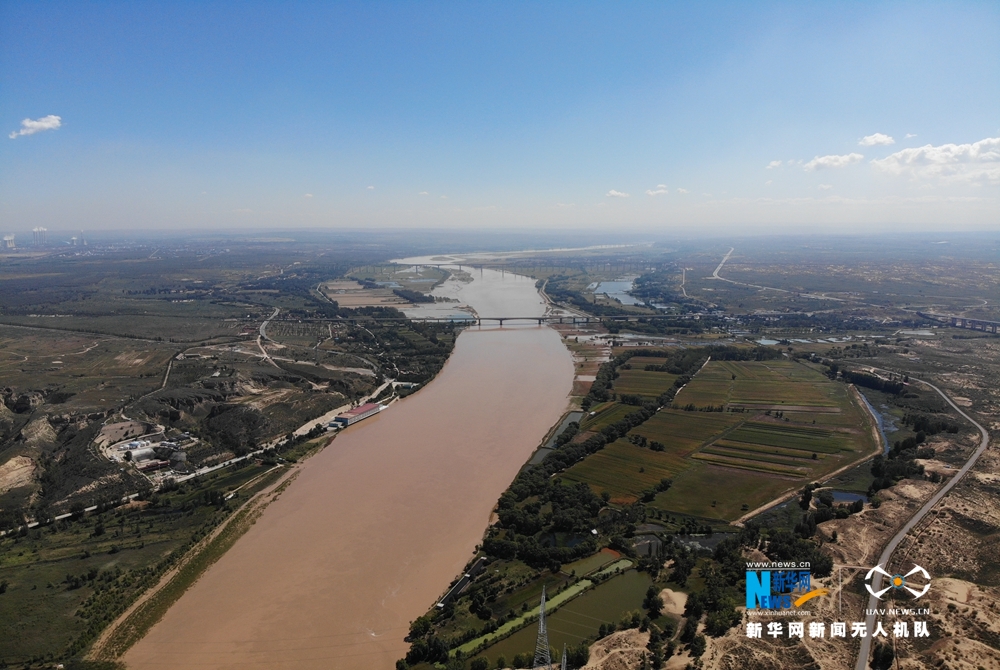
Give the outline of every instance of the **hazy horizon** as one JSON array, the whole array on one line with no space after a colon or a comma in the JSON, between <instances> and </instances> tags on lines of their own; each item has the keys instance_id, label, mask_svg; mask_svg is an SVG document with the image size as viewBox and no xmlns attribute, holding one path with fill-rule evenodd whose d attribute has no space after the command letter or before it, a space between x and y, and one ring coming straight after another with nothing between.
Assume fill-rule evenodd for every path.
<instances>
[{"instance_id":1,"label":"hazy horizon","mask_svg":"<svg viewBox=\"0 0 1000 670\"><path fill-rule=\"evenodd\" d=\"M1000 89L987 83L1000 79L1000 40L1000 6L985 3L800 5L796 3L463 5L454 4L158 3L93 5L6 2L0 13L0 233L23 233L38 225L57 231L255 231L332 229L589 232L637 236L750 235L776 232L839 233L988 231L997 229L1000 201Z\"/></svg>"}]
</instances>

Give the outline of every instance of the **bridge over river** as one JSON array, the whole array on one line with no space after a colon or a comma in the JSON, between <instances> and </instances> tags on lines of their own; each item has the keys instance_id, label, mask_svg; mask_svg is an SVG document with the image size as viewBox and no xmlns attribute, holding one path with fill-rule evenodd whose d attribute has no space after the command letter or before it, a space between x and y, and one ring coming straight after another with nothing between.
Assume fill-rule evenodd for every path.
<instances>
[{"instance_id":1,"label":"bridge over river","mask_svg":"<svg viewBox=\"0 0 1000 670\"><path fill-rule=\"evenodd\" d=\"M419 321L419 322L469 324L482 325L489 323L497 323L502 326L506 323L534 323L538 325L551 324L588 324L612 321L619 322L640 322L654 320L672 319L693 320L682 316L658 314L640 315L590 316L569 315L557 316L481 316L468 314L462 315L427 317L417 316L411 317L340 317L335 319L323 318L290 318L289 321L300 322L340 322L353 324L360 323L383 323Z\"/></svg>"}]
</instances>

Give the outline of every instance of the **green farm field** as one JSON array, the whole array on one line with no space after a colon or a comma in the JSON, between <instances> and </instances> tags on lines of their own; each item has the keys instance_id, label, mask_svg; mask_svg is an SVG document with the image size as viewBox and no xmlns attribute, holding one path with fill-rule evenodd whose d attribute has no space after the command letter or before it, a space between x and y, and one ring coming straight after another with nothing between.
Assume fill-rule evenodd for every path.
<instances>
[{"instance_id":1,"label":"green farm field","mask_svg":"<svg viewBox=\"0 0 1000 670\"><path fill-rule=\"evenodd\" d=\"M667 363L668 359L665 357L656 357L636 356L629 360L629 364L635 369L644 370L645 366L656 365L663 365ZM623 351L620 349L615 352L617 354Z\"/></svg>"},{"instance_id":2,"label":"green farm field","mask_svg":"<svg viewBox=\"0 0 1000 670\"><path fill-rule=\"evenodd\" d=\"M598 492L607 491L615 502L626 503L635 502L643 490L653 487L664 478L672 478L692 464L689 457L704 444L740 422L741 418L738 414L687 412L672 410L662 410L630 433L663 443L666 448L661 452L639 447L624 439L620 439L567 470L563 477L569 481L587 482Z\"/></svg>"},{"instance_id":3,"label":"green farm field","mask_svg":"<svg viewBox=\"0 0 1000 670\"><path fill-rule=\"evenodd\" d=\"M657 452L636 446L624 439L619 439L566 471L561 477L568 482L585 482L598 492L608 491L613 502L625 504L634 502L644 489L652 488L664 478L671 478L689 465L684 456L667 451Z\"/></svg>"},{"instance_id":4,"label":"green farm field","mask_svg":"<svg viewBox=\"0 0 1000 670\"><path fill-rule=\"evenodd\" d=\"M609 402L592 407L590 413L594 416L587 415L580 424L580 431L599 431L604 427L620 420L631 413L637 411L636 407L619 403Z\"/></svg>"},{"instance_id":5,"label":"green farm field","mask_svg":"<svg viewBox=\"0 0 1000 670\"><path fill-rule=\"evenodd\" d=\"M608 580L572 600L547 617L550 646L560 652L563 644L573 646L587 638L595 636L602 623L615 623L627 613L641 608L645 592L652 582L647 574L629 570L623 574ZM537 625L528 625L507 638L498 642L474 657L487 657L492 662L502 655L509 661L517 654L532 654L537 634Z\"/></svg>"},{"instance_id":6,"label":"green farm field","mask_svg":"<svg viewBox=\"0 0 1000 670\"><path fill-rule=\"evenodd\" d=\"M653 441L658 441L666 445L668 450L685 456L693 452L706 442L721 435L727 430L740 423L743 417L737 414L692 412L664 409L636 428L632 432Z\"/></svg>"},{"instance_id":7,"label":"green farm field","mask_svg":"<svg viewBox=\"0 0 1000 670\"><path fill-rule=\"evenodd\" d=\"M730 522L745 513L743 505L752 510L761 505L780 496L792 488L800 487L799 480L766 473L732 469L703 462L697 462L674 479L674 484L667 492L659 494L650 506L664 511L726 522Z\"/></svg>"},{"instance_id":8,"label":"green farm field","mask_svg":"<svg viewBox=\"0 0 1000 670\"><path fill-rule=\"evenodd\" d=\"M814 481L875 451L870 419L846 385L833 381L806 366L793 361L721 362L709 362L679 394L674 407L725 407L727 411L688 411L664 408L628 435L662 443L666 449L660 453L621 438L567 470L564 476L569 481L587 482L596 492L608 492L615 503L632 503L665 477L674 480L671 490L659 493L653 504L660 509L726 522L810 481Z\"/></svg>"},{"instance_id":9,"label":"green farm field","mask_svg":"<svg viewBox=\"0 0 1000 670\"><path fill-rule=\"evenodd\" d=\"M743 362L724 361L710 361L678 395L674 402L675 406L693 404L697 407L727 405L736 407L743 406L754 409L780 408L784 405L807 408L831 407L836 408L840 406L843 388L829 382L824 376L802 364L792 361Z\"/></svg>"},{"instance_id":10,"label":"green farm field","mask_svg":"<svg viewBox=\"0 0 1000 670\"><path fill-rule=\"evenodd\" d=\"M620 394L631 394L654 398L671 389L677 376L666 372L646 371L636 366L631 369L619 370L619 376L614 383L614 390Z\"/></svg>"}]
</instances>

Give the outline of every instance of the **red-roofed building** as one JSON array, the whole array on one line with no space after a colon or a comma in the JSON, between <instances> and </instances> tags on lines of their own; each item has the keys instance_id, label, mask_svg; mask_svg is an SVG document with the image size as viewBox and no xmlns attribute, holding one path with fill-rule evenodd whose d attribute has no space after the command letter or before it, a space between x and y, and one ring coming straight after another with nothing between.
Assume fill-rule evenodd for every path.
<instances>
[{"instance_id":1,"label":"red-roofed building","mask_svg":"<svg viewBox=\"0 0 1000 670\"><path fill-rule=\"evenodd\" d=\"M335 417L334 421L339 423L346 427L380 412L384 407L376 403L367 403L355 408Z\"/></svg>"}]
</instances>

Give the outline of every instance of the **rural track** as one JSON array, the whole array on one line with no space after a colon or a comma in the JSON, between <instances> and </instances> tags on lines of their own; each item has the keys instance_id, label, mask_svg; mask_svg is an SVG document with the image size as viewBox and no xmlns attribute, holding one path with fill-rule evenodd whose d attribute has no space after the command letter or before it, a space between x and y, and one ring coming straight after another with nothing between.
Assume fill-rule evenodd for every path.
<instances>
[{"instance_id":1,"label":"rural track","mask_svg":"<svg viewBox=\"0 0 1000 670\"><path fill-rule=\"evenodd\" d=\"M265 360L269 362L275 367L280 369L280 367L271 357L266 350L263 343L267 340L266 329L269 323L278 315L280 308L276 307L274 312L264 321L259 328L259 334L257 340L257 344Z\"/></svg>"},{"instance_id":2,"label":"rural track","mask_svg":"<svg viewBox=\"0 0 1000 670\"><path fill-rule=\"evenodd\" d=\"M965 412L946 394L936 386L928 382L910 377L915 381L925 385L937 392L952 408L971 423L980 431L981 439L980 445L954 476L931 497L907 522L887 544L879 558L878 565L886 566L901 542L916 526L964 477L976 463L989 446L989 432L980 424ZM867 636L862 638L855 670L865 670L870 654L872 637ZM880 591L883 576L877 573L872 577L871 590ZM879 599L872 595L867 602L867 610L872 611L878 608ZM874 630L875 614L869 614L865 616L866 630Z\"/></svg>"}]
</instances>

